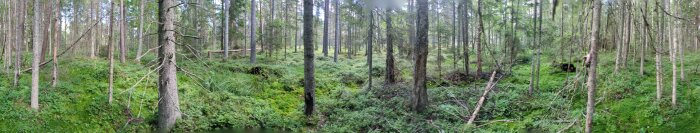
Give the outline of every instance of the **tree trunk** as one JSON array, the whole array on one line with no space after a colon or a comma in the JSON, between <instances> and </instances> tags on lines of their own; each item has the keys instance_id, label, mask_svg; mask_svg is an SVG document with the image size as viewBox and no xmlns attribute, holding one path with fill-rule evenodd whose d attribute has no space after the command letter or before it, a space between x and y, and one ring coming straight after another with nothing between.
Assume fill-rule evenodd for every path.
<instances>
[{"instance_id":1,"label":"tree trunk","mask_svg":"<svg viewBox=\"0 0 700 133\"><path fill-rule=\"evenodd\" d=\"M366 54L367 54L368 74L368 89L371 89L372 87L372 55L373 51L372 49L374 34L374 11L373 7L369 9L369 26L367 32L368 37L367 40L367 49Z\"/></svg>"},{"instance_id":2,"label":"tree trunk","mask_svg":"<svg viewBox=\"0 0 700 133\"><path fill-rule=\"evenodd\" d=\"M396 81L395 72L394 74L395 68L394 63L393 48L394 38L393 33L394 35L391 15L393 15L392 13L392 9L387 9L386 14L386 28L387 42L386 71L385 83L388 84L394 84Z\"/></svg>"},{"instance_id":3,"label":"tree trunk","mask_svg":"<svg viewBox=\"0 0 700 133\"><path fill-rule=\"evenodd\" d=\"M96 57L96 36L100 33L92 30L90 36L90 57L91 59L95 59ZM97 18L97 8L99 1L90 1L91 3L91 15L90 19L93 20L89 23L92 23L96 21L98 21Z\"/></svg>"},{"instance_id":4,"label":"tree trunk","mask_svg":"<svg viewBox=\"0 0 700 133\"><path fill-rule=\"evenodd\" d=\"M593 21L591 36L591 46L588 59L590 63L588 74L589 76L587 82L588 89L587 94L588 94L587 98L586 121L585 132L590 133L593 131L592 126L593 122L593 118L595 107L595 98L597 81L596 77L597 77L596 67L597 69L598 58L597 47L599 42L598 37L599 39L599 32L600 18L601 4L600 0L594 0L593 17Z\"/></svg>"},{"instance_id":5,"label":"tree trunk","mask_svg":"<svg viewBox=\"0 0 700 133\"><path fill-rule=\"evenodd\" d=\"M135 59L138 63L139 62L141 61L143 46L144 37L143 34L144 16L144 12L145 4L146 0L141 0L140 3L140 10L139 21L138 37L139 37L137 49L137 54ZM197 17L199 16L195 16L193 17Z\"/></svg>"},{"instance_id":6,"label":"tree trunk","mask_svg":"<svg viewBox=\"0 0 700 133\"><path fill-rule=\"evenodd\" d=\"M465 73L468 74L469 74L469 41L469 21L468 12L471 6L471 0L464 0L460 3L463 8L462 15L462 33L463 31L462 39L463 37L462 41L464 50L463 51L464 59L463 63L464 62Z\"/></svg>"},{"instance_id":7,"label":"tree trunk","mask_svg":"<svg viewBox=\"0 0 700 133\"><path fill-rule=\"evenodd\" d=\"M674 24L668 26L670 26L669 33L672 39L670 44L669 45L669 56L671 64L672 72L672 80L671 84L672 88L672 93L671 97L672 102L671 103L674 108L676 105L676 99L677 93L676 95L677 89L677 67L676 50L678 43L678 35L676 31L678 30L676 24L678 24L678 20L672 20L674 21L670 21ZM669 12L676 14L672 7L678 7L674 6L675 2L675 1L671 1L671 6L670 4L668 9L672 10ZM665 11L669 11L670 10L665 10Z\"/></svg>"},{"instance_id":8,"label":"tree trunk","mask_svg":"<svg viewBox=\"0 0 700 133\"><path fill-rule=\"evenodd\" d=\"M55 0L56 7L55 16L56 16L54 24L54 44L52 50L53 57L52 78L52 87L56 87L58 80L58 61L57 57L58 47L59 49L62 42L61 29L61 22L62 24L60 10L61 12L61 0Z\"/></svg>"},{"instance_id":9,"label":"tree trunk","mask_svg":"<svg viewBox=\"0 0 700 133\"><path fill-rule=\"evenodd\" d=\"M323 32L323 38L322 51L325 57L329 56L328 55L328 45L329 41L328 34L328 24L330 20L329 19L329 6L330 0L324 0L324 15Z\"/></svg>"},{"instance_id":10,"label":"tree trunk","mask_svg":"<svg viewBox=\"0 0 700 133\"><path fill-rule=\"evenodd\" d=\"M31 98L31 108L35 110L35 111L39 109L39 73L40 71L39 66L41 62L42 34L41 32L43 31L41 25L42 20L41 1L39 0L34 0L33 4L34 10L33 35L33 52L32 75Z\"/></svg>"},{"instance_id":11,"label":"tree trunk","mask_svg":"<svg viewBox=\"0 0 700 133\"><path fill-rule=\"evenodd\" d=\"M482 39L481 41L483 34L484 30L482 12L481 13L482 7L482 0L478 0L477 3L477 15L479 19L478 24L477 30L477 34L475 37L476 40L475 41L477 53L477 67L476 76L481 75L482 71L482 43L481 45Z\"/></svg>"},{"instance_id":12,"label":"tree trunk","mask_svg":"<svg viewBox=\"0 0 700 133\"><path fill-rule=\"evenodd\" d=\"M222 40L221 42L223 47L224 55L224 59L228 59L229 57L229 37L229 9L228 11L229 5L228 0L222 0L222 8L223 19L225 19L221 22L223 26L222 29Z\"/></svg>"},{"instance_id":13,"label":"tree trunk","mask_svg":"<svg viewBox=\"0 0 700 133\"><path fill-rule=\"evenodd\" d=\"M108 100L111 105L112 101L113 90L114 72L114 47L113 40L114 12L114 2L110 0L110 13L109 11L110 17L109 23L108 42L108 48L109 68L109 84L108 82L109 89Z\"/></svg>"},{"instance_id":14,"label":"tree trunk","mask_svg":"<svg viewBox=\"0 0 700 133\"><path fill-rule=\"evenodd\" d=\"M158 88L158 95L159 99L158 106L158 129L162 132L169 132L174 127L176 120L180 118L181 115L179 107L178 89L177 82L177 73L175 40L176 42L175 33L175 28L174 24L175 20L175 10L172 8L176 8L174 0L162 0L159 4L159 10L158 14L159 18L158 35L158 42L161 46L159 52L158 57L161 67L159 71Z\"/></svg>"},{"instance_id":15,"label":"tree trunk","mask_svg":"<svg viewBox=\"0 0 700 133\"><path fill-rule=\"evenodd\" d=\"M18 21L17 22L15 41L15 59L14 78L14 82L13 86L18 88L20 76L22 71L20 70L22 67L22 59L23 61L22 54L23 56L22 48L24 44L25 21L26 11L26 1L16 1L16 10L15 12L17 16L15 17Z\"/></svg>"},{"instance_id":16,"label":"tree trunk","mask_svg":"<svg viewBox=\"0 0 700 133\"><path fill-rule=\"evenodd\" d=\"M125 63L126 59L126 51L127 53L126 46L126 29L125 24L127 23L126 18L126 12L124 6L124 0L120 0L120 19L119 23L120 35L120 63Z\"/></svg>"},{"instance_id":17,"label":"tree trunk","mask_svg":"<svg viewBox=\"0 0 700 133\"><path fill-rule=\"evenodd\" d=\"M655 8L656 13L658 17L656 18L661 18L654 21L658 23L657 33L657 46L655 46L655 58L656 78L656 95L657 101L661 101L662 96L663 92L663 72L661 58L661 53L663 45L665 38L664 31L665 33L665 26L663 21L665 20L664 15L661 14L658 8L659 8L659 3L654 4L657 5ZM665 5L665 1L661 3Z\"/></svg>"},{"instance_id":18,"label":"tree trunk","mask_svg":"<svg viewBox=\"0 0 700 133\"><path fill-rule=\"evenodd\" d=\"M428 5L428 0L417 0L417 38L417 43L415 46L415 55L414 78L414 85L412 105L413 110L417 112L423 112L428 104L428 97L426 85L426 67L428 51L428 34L429 30Z\"/></svg>"},{"instance_id":19,"label":"tree trunk","mask_svg":"<svg viewBox=\"0 0 700 133\"><path fill-rule=\"evenodd\" d=\"M339 43L340 36L340 32L339 15L340 10L339 3L340 0L335 0L335 7L334 5L335 11L335 38L334 55L334 62L338 62L337 61L338 54L340 50L339 49L340 41Z\"/></svg>"},{"instance_id":20,"label":"tree trunk","mask_svg":"<svg viewBox=\"0 0 700 133\"><path fill-rule=\"evenodd\" d=\"M250 22L250 29L251 27L250 34L250 62L251 64L255 64L256 62L256 42L255 38L256 33L255 24L255 14L256 8L255 10L256 4L256 0L251 0L251 10L249 22Z\"/></svg>"},{"instance_id":21,"label":"tree trunk","mask_svg":"<svg viewBox=\"0 0 700 133\"><path fill-rule=\"evenodd\" d=\"M16 17L13 16L15 11L16 6L13 6L16 1L8 1L7 6L8 11L6 15L10 17L5 17L7 20L7 26L5 26L6 30L7 36L6 42L4 46L3 59L4 67L5 72L9 74L12 71L10 67L12 66L12 54L13 44L15 43L14 38L15 31L14 27L13 22Z\"/></svg>"},{"instance_id":22,"label":"tree trunk","mask_svg":"<svg viewBox=\"0 0 700 133\"><path fill-rule=\"evenodd\" d=\"M304 102L305 100L304 112L307 117L309 117L313 114L314 110L315 100L315 89L314 66L314 57L315 59L313 44L313 0L303 0L303 28L304 62Z\"/></svg>"}]
</instances>

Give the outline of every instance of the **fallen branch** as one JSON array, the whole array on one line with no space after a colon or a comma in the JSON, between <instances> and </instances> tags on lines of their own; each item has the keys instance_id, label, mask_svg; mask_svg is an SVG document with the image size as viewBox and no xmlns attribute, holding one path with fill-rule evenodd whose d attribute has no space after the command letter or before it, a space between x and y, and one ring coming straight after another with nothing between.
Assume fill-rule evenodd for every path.
<instances>
[{"instance_id":1,"label":"fallen branch","mask_svg":"<svg viewBox=\"0 0 700 133\"><path fill-rule=\"evenodd\" d=\"M487 95L490 91L495 85L494 80L496 73L496 71L494 71L491 76L489 82L488 82L483 94L478 102L476 107L469 119L470 120L466 123L469 125L473 123L480 109L484 102Z\"/></svg>"},{"instance_id":2,"label":"fallen branch","mask_svg":"<svg viewBox=\"0 0 700 133\"><path fill-rule=\"evenodd\" d=\"M81 39L97 25L102 19L101 17L100 20L91 26L89 29L82 33L80 37L71 44L71 46L66 49L56 56L56 58L57 58L63 55L69 50L70 50L76 46ZM44 62L39 65L40 68L53 61L53 59L51 59L49 60ZM22 71L23 72L27 72L32 70L32 68L29 68Z\"/></svg>"},{"instance_id":3,"label":"fallen branch","mask_svg":"<svg viewBox=\"0 0 700 133\"><path fill-rule=\"evenodd\" d=\"M576 119L572 122L571 123L571 124L559 131L556 133L561 133L569 129L574 125L576 124L580 117L576 117Z\"/></svg>"},{"instance_id":4,"label":"fallen branch","mask_svg":"<svg viewBox=\"0 0 700 133\"><path fill-rule=\"evenodd\" d=\"M489 122L482 125L476 126L477 128L487 125L498 122L512 122L512 120L504 119L506 120L495 120L489 121Z\"/></svg>"}]
</instances>

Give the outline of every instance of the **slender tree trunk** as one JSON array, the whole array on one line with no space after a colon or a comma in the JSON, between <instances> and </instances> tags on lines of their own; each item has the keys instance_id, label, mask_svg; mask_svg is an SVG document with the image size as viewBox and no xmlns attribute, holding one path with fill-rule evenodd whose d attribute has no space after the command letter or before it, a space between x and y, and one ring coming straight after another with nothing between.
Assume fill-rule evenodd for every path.
<instances>
[{"instance_id":1,"label":"slender tree trunk","mask_svg":"<svg viewBox=\"0 0 700 133\"><path fill-rule=\"evenodd\" d=\"M334 55L334 62L338 62L337 61L338 54L340 50L339 49L340 41L339 43L340 36L340 32L339 15L340 10L339 9L339 1L341 0L335 0L335 7L334 5L335 11L335 43L334 50L335 48Z\"/></svg>"},{"instance_id":2,"label":"slender tree trunk","mask_svg":"<svg viewBox=\"0 0 700 133\"><path fill-rule=\"evenodd\" d=\"M138 43L137 54L135 60L138 62L142 61L141 60L143 47L144 35L143 37L144 14L145 4L146 0L140 0L140 8L139 23L138 36L139 38ZM195 16L193 17L197 17L199 16Z\"/></svg>"},{"instance_id":3,"label":"slender tree trunk","mask_svg":"<svg viewBox=\"0 0 700 133\"><path fill-rule=\"evenodd\" d=\"M127 47L126 46L126 28L125 26L127 22L126 19L126 12L124 6L124 0L120 0L120 19L119 23L120 35L120 63L125 63L126 61Z\"/></svg>"},{"instance_id":4,"label":"slender tree trunk","mask_svg":"<svg viewBox=\"0 0 700 133\"><path fill-rule=\"evenodd\" d=\"M55 0L55 3L56 7L54 12L56 17L55 19L54 26L54 44L52 50L53 58L52 65L53 63L52 72L52 87L56 87L58 80L58 61L57 57L58 47L59 49L62 42L61 29L61 23L62 25L60 10L61 12L61 4L62 6L61 0Z\"/></svg>"},{"instance_id":5,"label":"slender tree trunk","mask_svg":"<svg viewBox=\"0 0 700 133\"><path fill-rule=\"evenodd\" d=\"M176 54L175 41L176 41L175 34L175 28L174 24L175 20L176 4L174 0L161 0L159 3L159 10L158 14L159 18L158 31L159 35L158 44L161 45L158 56L158 60L160 61L160 65L158 84L158 94L159 98L158 107L158 130L162 132L169 132L174 127L176 120L180 118L181 115L179 105L177 78Z\"/></svg>"},{"instance_id":6,"label":"slender tree trunk","mask_svg":"<svg viewBox=\"0 0 700 133\"><path fill-rule=\"evenodd\" d=\"M309 117L313 114L314 110L315 100L315 89L314 66L314 58L313 37L314 39L313 30L313 0L303 0L303 26L304 60L304 102L305 100L304 112L307 117Z\"/></svg>"},{"instance_id":7,"label":"slender tree trunk","mask_svg":"<svg viewBox=\"0 0 700 133\"><path fill-rule=\"evenodd\" d=\"M329 6L330 0L324 0L324 14L323 31L323 38L322 51L325 57L328 57L328 47L329 43L328 32L328 24L330 20L329 19Z\"/></svg>"},{"instance_id":8,"label":"slender tree trunk","mask_svg":"<svg viewBox=\"0 0 700 133\"><path fill-rule=\"evenodd\" d=\"M428 5L428 0L417 0L417 38L417 43L414 48L415 52L414 81L414 85L412 105L413 110L417 112L423 112L428 104L428 96L426 86L426 67L428 51L428 34L429 30Z\"/></svg>"},{"instance_id":9,"label":"slender tree trunk","mask_svg":"<svg viewBox=\"0 0 700 133\"><path fill-rule=\"evenodd\" d=\"M657 34L657 42L658 42L657 46L655 46L655 57L656 77L656 95L657 101L661 101L662 96L663 92L663 72L661 59L662 49L665 38L664 31L665 33L665 27L664 22L665 20L664 15L661 14L658 8L659 8L658 2L654 5L658 5L654 8L658 17L657 18L656 22L658 23ZM665 4L665 1L661 3Z\"/></svg>"},{"instance_id":10,"label":"slender tree trunk","mask_svg":"<svg viewBox=\"0 0 700 133\"><path fill-rule=\"evenodd\" d=\"M677 67L676 50L678 43L678 35L676 31L678 30L676 24L678 24L678 20L674 20L670 22L674 23L668 27L670 27L669 31L669 35L670 35L672 39L670 44L669 45L669 56L671 64L672 72L672 83L671 81L672 89L672 93L671 98L672 96L672 101L671 103L673 107L675 107L677 102L676 103L677 95ZM666 8L671 10L670 12L674 12L676 11L672 9L672 7L676 7L673 2L678 2L676 1L671 1L671 5L668 6L671 8ZM670 10L666 10L664 11L668 11Z\"/></svg>"},{"instance_id":11,"label":"slender tree trunk","mask_svg":"<svg viewBox=\"0 0 700 133\"><path fill-rule=\"evenodd\" d=\"M385 17L386 15L386 28L387 42L386 71L385 83L388 84L393 84L396 82L395 71L394 59L393 52L394 47L393 44L394 42L392 18L391 17L393 11L390 7L386 12Z\"/></svg>"},{"instance_id":12,"label":"slender tree trunk","mask_svg":"<svg viewBox=\"0 0 700 133\"><path fill-rule=\"evenodd\" d=\"M256 4L256 0L251 0L251 12L249 21L251 30L250 31L250 49L251 53L250 58L250 62L251 64L255 64L256 62L256 42L255 38L256 33L255 24L255 14L256 8L255 10Z\"/></svg>"},{"instance_id":13,"label":"slender tree trunk","mask_svg":"<svg viewBox=\"0 0 700 133\"><path fill-rule=\"evenodd\" d=\"M596 70L598 61L598 57L597 48L599 42L598 38L599 36L600 14L601 8L601 4L600 0L594 0L593 16L593 21L591 36L591 46L588 59L590 63L588 74L589 76L587 82L588 89L587 94L588 94L587 99L586 120L585 133L591 133L593 130L592 123L593 125L593 118L595 107L595 99L597 80L597 74Z\"/></svg>"},{"instance_id":14,"label":"slender tree trunk","mask_svg":"<svg viewBox=\"0 0 700 133\"><path fill-rule=\"evenodd\" d=\"M370 8L369 14L369 18L367 19L370 19L369 24L368 31L367 36L368 34L367 43L367 49L366 54L367 52L368 73L368 89L371 89L372 87L372 55L373 51L372 49L374 34L374 10L373 8Z\"/></svg>"},{"instance_id":15,"label":"slender tree trunk","mask_svg":"<svg viewBox=\"0 0 700 133\"><path fill-rule=\"evenodd\" d=\"M8 17L4 17L7 19L7 26L5 26L6 30L7 36L6 42L4 46L4 59L3 61L6 74L10 74L12 70L11 71L12 61L13 45L15 42L14 34L16 34L13 23L16 17L12 16L14 15L16 6L13 4L17 2L15 1L8 1L6 9L7 8L8 9L7 14Z\"/></svg>"},{"instance_id":16,"label":"slender tree trunk","mask_svg":"<svg viewBox=\"0 0 700 133\"><path fill-rule=\"evenodd\" d=\"M229 15L229 9L228 11L229 5L228 0L222 0L222 8L223 19L225 19L221 22L223 26L222 29L222 40L221 42L223 47L224 55L224 59L228 59L229 57Z\"/></svg>"},{"instance_id":17,"label":"slender tree trunk","mask_svg":"<svg viewBox=\"0 0 700 133\"><path fill-rule=\"evenodd\" d=\"M114 73L114 47L113 40L114 12L114 2L110 0L110 19L109 24L108 43L108 48L109 68L109 89L108 100L111 105L112 102L113 89Z\"/></svg>"},{"instance_id":18,"label":"slender tree trunk","mask_svg":"<svg viewBox=\"0 0 700 133\"><path fill-rule=\"evenodd\" d=\"M17 1L16 4L17 4L15 13L17 14L16 18L18 19L17 23L16 32L15 32L17 35L15 41L16 41L15 48L15 58L14 79L14 87L18 87L19 83L20 76L22 71L20 70L22 67L22 60L23 60L22 56L23 52L22 53L22 48L24 44L25 21L26 11L26 1Z\"/></svg>"},{"instance_id":19,"label":"slender tree trunk","mask_svg":"<svg viewBox=\"0 0 700 133\"><path fill-rule=\"evenodd\" d=\"M453 1L452 12L452 16L451 14L452 20L452 32L451 39L452 47L453 65L453 69L456 69L457 63L457 56L458 58L456 42L457 40L457 25L456 27L457 21L457 13L456 15L457 9L457 5L456 1Z\"/></svg>"},{"instance_id":20,"label":"slender tree trunk","mask_svg":"<svg viewBox=\"0 0 700 133\"><path fill-rule=\"evenodd\" d=\"M462 37L463 38L462 41L464 49L463 53L464 57L464 61L465 73L468 74L469 74L469 43L470 42L469 38L469 13L468 13L471 6L471 0L464 0L460 3L463 8L462 15L461 14L463 22L461 23L463 24L462 29L463 34Z\"/></svg>"},{"instance_id":21,"label":"slender tree trunk","mask_svg":"<svg viewBox=\"0 0 700 133\"><path fill-rule=\"evenodd\" d=\"M40 71L39 66L41 62L42 33L41 32L43 31L41 25L42 20L41 1L39 0L34 0L33 4L34 10L33 35L33 52L32 75L31 98L31 108L37 111L39 108L39 73Z\"/></svg>"},{"instance_id":22,"label":"slender tree trunk","mask_svg":"<svg viewBox=\"0 0 700 133\"><path fill-rule=\"evenodd\" d=\"M90 34L90 57L91 59L95 59L96 57L96 37L99 33L100 32L92 31L90 32L93 34ZM96 7L98 6L98 2L100 1L90 1L91 3L91 15L90 19L92 20L90 23L97 21L97 11Z\"/></svg>"},{"instance_id":23,"label":"slender tree trunk","mask_svg":"<svg viewBox=\"0 0 700 133\"><path fill-rule=\"evenodd\" d=\"M482 12L481 13L482 7L482 0L478 0L477 3L477 15L479 19L478 24L477 31L477 35L475 36L477 55L477 68L476 75L481 75L482 71L482 39L481 41L483 34L484 30Z\"/></svg>"}]
</instances>

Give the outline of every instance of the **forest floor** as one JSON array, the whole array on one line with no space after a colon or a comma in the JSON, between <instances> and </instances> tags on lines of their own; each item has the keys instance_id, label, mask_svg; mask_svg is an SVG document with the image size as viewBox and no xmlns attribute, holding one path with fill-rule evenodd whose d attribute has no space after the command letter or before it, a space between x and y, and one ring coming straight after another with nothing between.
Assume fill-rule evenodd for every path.
<instances>
[{"instance_id":1,"label":"forest floor","mask_svg":"<svg viewBox=\"0 0 700 133\"><path fill-rule=\"evenodd\" d=\"M182 55L178 56L178 86L182 118L178 121L176 131L251 130L268 130L334 132L473 132L555 132L563 130L570 132L582 132L586 99L585 78L575 72L562 72L547 55L543 56L540 89L533 95L528 95L528 84L530 80L530 56L519 57L518 64L498 82L495 89L491 92L478 115L475 125L466 125L467 121L486 85L486 79L473 79L458 75L463 68L461 61L455 68L448 52L440 75L438 72L435 51L431 51L428 68L430 105L425 113L414 113L409 109L412 86L412 63L404 57L397 57L397 66L400 71L399 84L383 86L384 64L384 53L375 53L373 72L373 86L367 87L368 68L365 57L359 55L349 59L343 54L338 63L334 63L332 57L324 57L318 51L316 62L316 109L314 117L308 118L303 115L303 57L301 53L271 57L262 54L258 56L259 64L252 65L244 58L222 61L218 59L196 59ZM108 65L106 60L97 60L80 58L61 60L59 83L55 89L50 87L50 65L42 70L40 97L41 110L36 112L29 109L30 73L23 73L18 89L11 87L12 77L4 73L0 77L0 92L0 110L0 132L128 132L153 130L156 122L157 98L157 74L153 56L145 56L142 63L116 64L115 73L114 102L109 104L107 98ZM678 107L670 107L671 73L668 58L664 56L664 98L656 102L654 59L648 56L646 61L644 75L639 74L639 59L631 58L627 69L622 69L619 74L613 74L614 54L603 54L600 62L596 112L593 126L596 132L700 132L700 87L700 77L697 66L700 62L700 54L690 52L685 57L685 79L678 82ZM579 73L583 72L580 65L576 65ZM485 57L487 62L492 62L491 57ZM476 70L472 62L471 71Z\"/></svg>"}]
</instances>

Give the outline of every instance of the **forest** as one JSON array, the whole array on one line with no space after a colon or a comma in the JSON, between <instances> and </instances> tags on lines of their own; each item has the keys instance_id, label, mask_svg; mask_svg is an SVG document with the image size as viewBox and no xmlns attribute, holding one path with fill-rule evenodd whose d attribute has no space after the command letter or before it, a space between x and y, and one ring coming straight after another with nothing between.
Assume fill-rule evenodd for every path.
<instances>
[{"instance_id":1,"label":"forest","mask_svg":"<svg viewBox=\"0 0 700 133\"><path fill-rule=\"evenodd\" d=\"M0 132L444 132L700 132L700 4L699 0L0 0Z\"/></svg>"}]
</instances>

